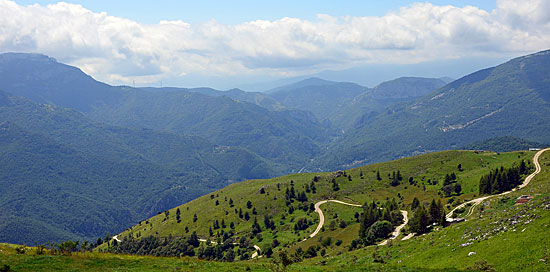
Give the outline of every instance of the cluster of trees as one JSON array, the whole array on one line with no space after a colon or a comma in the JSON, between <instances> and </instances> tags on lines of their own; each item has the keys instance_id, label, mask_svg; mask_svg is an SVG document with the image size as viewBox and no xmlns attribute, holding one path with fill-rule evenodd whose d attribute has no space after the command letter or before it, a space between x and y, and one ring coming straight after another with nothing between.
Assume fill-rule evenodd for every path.
<instances>
[{"instance_id":1,"label":"cluster of trees","mask_svg":"<svg viewBox=\"0 0 550 272\"><path fill-rule=\"evenodd\" d=\"M149 236L138 239L131 237L126 237L120 242L114 240L110 243L105 251L113 253L158 256L195 256L195 248L199 246L200 243L198 237L194 231L188 238L175 238L171 237L165 238L161 238L153 236Z\"/></svg>"},{"instance_id":2,"label":"cluster of trees","mask_svg":"<svg viewBox=\"0 0 550 272\"><path fill-rule=\"evenodd\" d=\"M188 237L173 237L161 238L153 236L145 237L141 239L136 239L132 237L126 237L120 242L113 240L104 251L114 253L124 254L147 255L167 257L168 256L196 256L203 259L222 261L234 261L239 255L241 259L248 259L250 256L250 252L254 248L247 239L243 237L238 244L234 244L230 234L226 233L223 238L224 243L212 243L208 240L206 245L201 244L195 231ZM240 247L235 250L236 246Z\"/></svg>"},{"instance_id":3,"label":"cluster of trees","mask_svg":"<svg viewBox=\"0 0 550 272\"><path fill-rule=\"evenodd\" d=\"M448 197L454 194L459 195L461 194L462 189L461 185L457 182L457 177L455 173L454 172L450 174L446 174L444 181L443 186L441 189L441 191L445 197Z\"/></svg>"},{"instance_id":4,"label":"cluster of trees","mask_svg":"<svg viewBox=\"0 0 550 272\"><path fill-rule=\"evenodd\" d=\"M401 176L400 170L397 170L397 172L393 171L393 172L390 179L391 183L389 183L393 186L398 186L403 179L402 174Z\"/></svg>"},{"instance_id":5,"label":"cluster of trees","mask_svg":"<svg viewBox=\"0 0 550 272\"><path fill-rule=\"evenodd\" d=\"M522 160L519 166L514 166L510 168L506 168L502 167L494 169L488 174L481 177L479 185L479 194L495 194L511 190L513 188L521 184L522 180L521 175L528 174L531 168L526 165L525 161Z\"/></svg>"},{"instance_id":6,"label":"cluster of trees","mask_svg":"<svg viewBox=\"0 0 550 272\"><path fill-rule=\"evenodd\" d=\"M309 188L313 187L313 190L316 190L314 184L313 186L313 182L311 187L306 185L307 186L306 191L296 193L293 182L291 182L291 187L286 189L285 194L285 200L288 202L293 202L294 200L295 199L300 202L304 202L308 200L306 193L307 191L311 191L311 189Z\"/></svg>"},{"instance_id":7,"label":"cluster of trees","mask_svg":"<svg viewBox=\"0 0 550 272\"><path fill-rule=\"evenodd\" d=\"M296 221L295 225L294 223L294 229L295 231L299 231L307 229L311 224L312 226L313 222L310 220L305 219L307 218L299 218Z\"/></svg>"},{"instance_id":8,"label":"cluster of trees","mask_svg":"<svg viewBox=\"0 0 550 272\"><path fill-rule=\"evenodd\" d=\"M359 238L352 241L350 248L352 249L362 245L369 245L373 244L378 240L386 238L392 232L393 228L401 223L403 219L402 213L398 210L398 205L395 199L393 199L379 206L374 202L364 205L360 220Z\"/></svg>"},{"instance_id":9,"label":"cluster of trees","mask_svg":"<svg viewBox=\"0 0 550 272\"><path fill-rule=\"evenodd\" d=\"M414 212L409 223L409 228L411 232L415 232L419 234L425 233L430 225L435 224L445 226L446 222L444 207L441 202L441 200L436 201L432 199L432 201L427 211L425 208L416 197L412 204L412 208Z\"/></svg>"},{"instance_id":10,"label":"cluster of trees","mask_svg":"<svg viewBox=\"0 0 550 272\"><path fill-rule=\"evenodd\" d=\"M340 190L339 184L338 184L334 178L333 178L331 182L332 183L332 187L333 191L337 191Z\"/></svg>"}]
</instances>

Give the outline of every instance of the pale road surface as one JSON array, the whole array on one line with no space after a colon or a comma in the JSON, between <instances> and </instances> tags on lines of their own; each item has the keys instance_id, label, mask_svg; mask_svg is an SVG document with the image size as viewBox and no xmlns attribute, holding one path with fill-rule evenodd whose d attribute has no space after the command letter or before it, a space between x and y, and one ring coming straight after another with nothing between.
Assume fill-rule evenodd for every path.
<instances>
[{"instance_id":1,"label":"pale road surface","mask_svg":"<svg viewBox=\"0 0 550 272\"><path fill-rule=\"evenodd\" d=\"M402 228L404 228L408 222L408 212L404 210L401 210L404 220L404 222L400 225L392 232L392 236L388 239L387 239L382 242L378 244L380 245L386 245L390 239L391 240L396 239L400 234Z\"/></svg>"},{"instance_id":2,"label":"pale road surface","mask_svg":"<svg viewBox=\"0 0 550 272\"><path fill-rule=\"evenodd\" d=\"M309 235L309 238L314 238L312 237L316 236L323 226L325 219L324 220L324 215L321 209L320 210L320 205L321 205L328 202L333 202L341 204L346 205L357 207L362 207L362 205L347 203L342 201L336 200L324 200L316 203L314 207L315 207L315 211L319 214L320 221L316 229L313 233ZM304 239L305 240L308 238Z\"/></svg>"},{"instance_id":3,"label":"pale road surface","mask_svg":"<svg viewBox=\"0 0 550 272\"><path fill-rule=\"evenodd\" d=\"M324 215L321 209L320 208L321 205L328 202L332 202L350 206L358 207L362 207L362 205L347 203L342 201L336 200L324 200L316 203L314 207L315 207L315 211L319 214L320 221L316 229L313 233L309 235L309 238L312 238L318 234L318 233L322 228L324 224ZM397 227L392 234L392 237L379 244L381 245L386 245L389 239L394 239L398 236L399 236L401 230L408 222L407 211L401 210L401 212L404 218L404 223ZM303 241L307 240L307 238L303 240Z\"/></svg>"},{"instance_id":4,"label":"pale road surface","mask_svg":"<svg viewBox=\"0 0 550 272\"><path fill-rule=\"evenodd\" d=\"M508 194L511 192L521 189L528 185L530 182L541 170L540 164L538 160L541 154L546 151L550 150L550 147L545 149L541 150L536 153L533 158L533 163L535 164L536 170L527 177L526 178L523 183L518 186L518 188L515 188L510 191L504 192L500 194L481 197L463 203L451 210L446 216L447 221L452 221L452 215L454 211L467 205L471 203L472 205L468 213L464 216L466 217L470 216L477 205L478 206L481 202L487 199L496 196L500 196Z\"/></svg>"}]
</instances>

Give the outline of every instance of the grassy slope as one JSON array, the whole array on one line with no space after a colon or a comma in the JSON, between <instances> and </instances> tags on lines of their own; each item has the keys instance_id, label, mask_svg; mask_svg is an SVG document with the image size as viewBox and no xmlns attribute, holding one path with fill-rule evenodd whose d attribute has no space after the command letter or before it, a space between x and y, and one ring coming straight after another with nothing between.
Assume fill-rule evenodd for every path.
<instances>
[{"instance_id":1,"label":"grassy slope","mask_svg":"<svg viewBox=\"0 0 550 272\"><path fill-rule=\"evenodd\" d=\"M405 241L398 241L387 247L370 247L359 250L324 260L327 265L351 265L352 268L373 262L372 254L376 251L383 256L387 256L386 260L388 264L411 268L426 269L436 269L453 268L461 270L476 267L476 263L485 262L497 271L548 271L550 267L550 238L547 234L550 229L550 185L548 181L550 177L550 153L546 152L540 158L542 172L534 178L526 189L502 197L494 198L482 204L483 210L476 209L470 220L418 237ZM532 201L526 204L517 206L512 205L516 197L526 194L537 196ZM317 258L304 261L301 266L317 265L321 259ZM475 252L475 255L467 256L471 252ZM471 241L470 245L460 246Z\"/></svg>"},{"instance_id":2,"label":"grassy slope","mask_svg":"<svg viewBox=\"0 0 550 272\"><path fill-rule=\"evenodd\" d=\"M522 191L510 194L511 200L493 199L483 206L483 216L479 218L480 210L477 210L469 221L405 241L394 241L391 246L378 247L374 246L350 252L331 246L327 257L316 257L290 266L289 271L320 271L324 270L347 271L373 270L380 271L449 271L462 270L474 266L476 262L484 260L498 271L517 271L522 270L547 271L550 252L548 248L549 238L543 234L550 226L550 182L550 152L540 157L542 172ZM0 243L0 265L7 264L17 271L48 271L54 269L64 270L113 271L209 271L213 270L230 271L266 271L276 268L269 259L231 263L209 262L186 258L165 258L89 253L80 253L75 256L33 256L31 251L25 255L16 254L14 248ZM470 171L485 172L498 165L507 165L518 159L518 155L531 158L534 152L510 153L498 155L491 153L474 154L473 152L442 152L418 157L417 161L426 163L432 170L442 168L439 172L447 170L444 165L461 161L466 171L459 173L459 179L467 181L466 176L474 176L467 170L482 159L491 166ZM398 164L405 177L409 171L414 171L415 167L405 168L408 162L413 167L411 158L361 168L365 174L372 167L382 170ZM539 195L527 205L512 207L513 198L526 193ZM428 200L433 193L427 187L427 193L419 194L410 188L401 190L407 204L414 195L419 195ZM491 232L490 238L464 247L460 246L470 239L486 232ZM236 183L231 188L248 189L254 191L256 182L261 183L260 187L269 180L243 182L242 188ZM343 229L318 234L322 236L330 234L337 237L357 228L356 224ZM373 263L373 255L375 251L385 259L386 264ZM334 212L343 207L330 203L323 207L325 211L333 210ZM310 178L309 174L293 176L297 188L300 180ZM510 217L529 214L518 219L519 223L511 226ZM204 202L211 204L210 197L206 196L189 204ZM354 181L342 185L342 191L352 188ZM216 193L220 195L231 192L227 188ZM493 231L507 225L508 231ZM475 256L467 257L470 251L476 252ZM318 188L318 195L322 195L322 190ZM366 180L375 180L370 175ZM317 237L306 242L316 241ZM359 169L351 170L352 174ZM364 180L357 179L359 184Z\"/></svg>"},{"instance_id":3,"label":"grassy slope","mask_svg":"<svg viewBox=\"0 0 550 272\"><path fill-rule=\"evenodd\" d=\"M220 224L223 218L227 226L224 231L229 231L230 222L234 222L236 237L248 235L255 216L262 227L262 239L255 238L253 242L265 249L275 238L284 246L298 245L302 247L315 242L298 243L313 231L318 223L318 215L313 212L307 212L297 209L298 201L292 204L296 209L293 214L288 214L284 194L292 179L297 193L305 190L304 186L311 183L314 176L321 175L320 181L315 183L317 194L307 193L308 201L304 204L308 206L322 199L333 198L348 202L363 203L367 201L381 201L401 195L403 204L406 210L415 196L426 203L438 197L437 192L441 187L445 175L452 172L456 173L465 193L459 199L470 199L476 196L479 177L493 168L503 166L508 167L522 159L531 159L533 152L494 153L490 152L478 153L467 151L447 151L370 165L346 171L346 175L351 173L352 181L343 176L336 178L341 189L333 193L331 181L333 173L320 173L297 174L265 180L252 180L230 185L230 186L177 207L181 210L181 223L176 222L176 208L169 210L169 217L162 213L135 226L120 235L119 238L129 235L142 237L150 235L165 237L170 236L187 236L195 230L203 239L209 236L208 231L217 218ZM325 211L326 223L325 231L327 232L332 220L337 225L342 218L349 224L345 230L339 230L343 241L342 247L346 246L356 237L358 227L353 216L362 209L330 203L322 206ZM388 174L399 169L404 177L402 184L396 187L390 187ZM294 222L299 218L306 218L313 223L308 229L297 233L294 232ZM265 213L272 217L278 228L274 231L265 231L263 220ZM249 213L252 218L248 221L239 218L234 209ZM246 204L250 199L258 214L252 215L252 209L247 209ZM418 186L411 186L407 181L411 175L418 181ZM427 185L428 179L439 180L438 185ZM376 181L376 171L381 171L382 181ZM464 171L457 171L457 164L462 164ZM231 198L234 202L234 207L230 207L229 202ZM259 194L262 186L265 190L266 194ZM197 214L198 220L193 222L193 214ZM365 178L359 178L361 170ZM189 228L189 234L184 231L185 227ZM322 232L318 236L329 236ZM276 189L279 183L280 190ZM318 241L317 237L312 240Z\"/></svg>"}]
</instances>

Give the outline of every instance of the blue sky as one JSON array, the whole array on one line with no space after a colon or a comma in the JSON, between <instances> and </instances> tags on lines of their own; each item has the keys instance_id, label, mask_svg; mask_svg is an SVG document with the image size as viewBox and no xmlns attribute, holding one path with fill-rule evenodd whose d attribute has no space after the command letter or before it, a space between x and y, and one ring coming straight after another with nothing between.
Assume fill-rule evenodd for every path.
<instances>
[{"instance_id":1,"label":"blue sky","mask_svg":"<svg viewBox=\"0 0 550 272\"><path fill-rule=\"evenodd\" d=\"M95 12L107 12L109 15L131 19L142 23L151 24L157 23L162 20L181 20L191 23L199 23L213 19L225 24L236 24L259 19L266 20L275 20L285 17L293 17L308 20L315 20L317 14L326 14L334 16L382 16L389 12L398 11L400 7L406 6L412 3L423 1L387 0L383 1L365 0L287 0L269 1L247 0L185 0L181 1L175 0L143 1L121 0L82 0L78 1L65 1L71 3L78 4ZM478 1L428 1L436 5L453 5L459 7L470 5L489 11L495 8L495 1L482 0ZM59 2L48 0L19 0L15 2L21 5L29 5L37 3L41 5L46 5Z\"/></svg>"},{"instance_id":2,"label":"blue sky","mask_svg":"<svg viewBox=\"0 0 550 272\"><path fill-rule=\"evenodd\" d=\"M45 54L65 63L76 66L97 79L112 84L158 85L162 81L164 85L187 87L207 86L225 89L276 80L321 75L332 80L348 80L369 86L400 76L450 76L456 78L485 67L496 65L510 58L548 49L550 42L550 0L440 1L348 1L298 0L260 1L244 0L222 1L175 1L86 0L63 2L40 0L0 0L0 52L28 52Z\"/></svg>"}]
</instances>

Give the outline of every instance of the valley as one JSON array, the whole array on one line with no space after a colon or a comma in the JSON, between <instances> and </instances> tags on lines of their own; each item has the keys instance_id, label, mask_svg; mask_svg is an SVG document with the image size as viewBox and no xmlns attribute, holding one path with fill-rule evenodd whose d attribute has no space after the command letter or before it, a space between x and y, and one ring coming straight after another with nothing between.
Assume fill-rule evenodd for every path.
<instances>
[{"instance_id":1,"label":"valley","mask_svg":"<svg viewBox=\"0 0 550 272\"><path fill-rule=\"evenodd\" d=\"M43 55L10 53L0 55L0 204L0 234L2 262L18 270L83 269L89 270L116 269L114 262L128 270L160 269L189 270L348 270L370 269L391 271L442 270L545 270L548 251L543 244L532 245L540 253L523 254L521 241L545 241L538 229L547 229L549 188L547 184L549 155L545 143L549 143L548 100L549 51L542 51L479 71L450 82L432 78L401 77L369 88L352 83L310 78L261 93L234 89L223 91L207 88L140 88L113 86L95 80L75 67L69 66ZM508 263L496 259L497 248L509 247ZM513 205L519 196L527 195L527 204Z\"/></svg>"}]
</instances>

